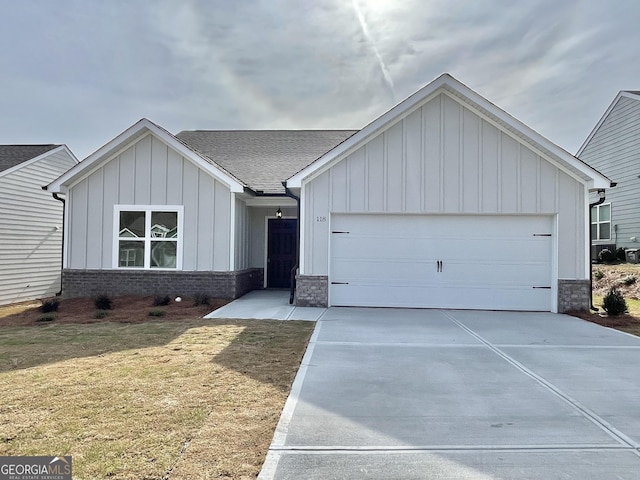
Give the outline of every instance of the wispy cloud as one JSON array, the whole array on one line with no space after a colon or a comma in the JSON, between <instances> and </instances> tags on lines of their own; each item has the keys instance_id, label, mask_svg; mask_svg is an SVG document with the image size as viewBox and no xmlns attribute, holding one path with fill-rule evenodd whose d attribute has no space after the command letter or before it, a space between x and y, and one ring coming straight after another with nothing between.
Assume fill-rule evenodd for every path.
<instances>
[{"instance_id":1,"label":"wispy cloud","mask_svg":"<svg viewBox=\"0 0 640 480\"><path fill-rule=\"evenodd\" d=\"M640 88L640 66L634 48L640 41L640 4L634 1L596 2L581 0L527 2L442 0L396 2L391 0L251 0L240 2L193 0L161 0L149 2L61 0L57 2L13 1L0 18L0 42L7 47L0 51L2 77L0 93L0 142L66 142L83 157L144 115L173 131L189 128L359 128L443 72L449 73L571 152L576 149L620 88Z\"/></svg>"}]
</instances>

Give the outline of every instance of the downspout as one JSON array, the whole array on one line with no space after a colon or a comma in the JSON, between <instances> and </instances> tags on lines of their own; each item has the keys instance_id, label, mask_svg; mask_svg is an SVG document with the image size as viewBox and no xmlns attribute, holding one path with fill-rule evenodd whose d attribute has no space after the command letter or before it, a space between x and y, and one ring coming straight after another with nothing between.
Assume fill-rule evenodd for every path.
<instances>
[{"instance_id":1,"label":"downspout","mask_svg":"<svg viewBox=\"0 0 640 480\"><path fill-rule=\"evenodd\" d=\"M53 198L61 202L63 207L62 228L62 243L61 241L62 246L61 257L61 266L60 273L61 271L60 290L56 294L56 296L62 296L62 278L64 267L64 259L65 237L65 229L66 203L65 199L61 197L56 193L52 193Z\"/></svg>"},{"instance_id":2,"label":"downspout","mask_svg":"<svg viewBox=\"0 0 640 480\"><path fill-rule=\"evenodd\" d=\"M590 309L596 311L600 310L593 305L593 259L593 248L592 227L592 209L596 206L602 204L605 200L606 197L604 188L597 191L599 197L598 201L589 204L589 224L588 228L589 232L589 246L588 244L589 252L589 281L590 303Z\"/></svg>"},{"instance_id":3,"label":"downspout","mask_svg":"<svg viewBox=\"0 0 640 480\"><path fill-rule=\"evenodd\" d=\"M301 211L300 206L300 198L291 192L291 190L287 187L286 182L282 182L282 184L285 189L286 196L292 198L296 201L297 214L296 231L296 247L295 264L290 273L290 292L289 305L294 303L296 287L296 273L299 266L300 254L300 215Z\"/></svg>"}]
</instances>

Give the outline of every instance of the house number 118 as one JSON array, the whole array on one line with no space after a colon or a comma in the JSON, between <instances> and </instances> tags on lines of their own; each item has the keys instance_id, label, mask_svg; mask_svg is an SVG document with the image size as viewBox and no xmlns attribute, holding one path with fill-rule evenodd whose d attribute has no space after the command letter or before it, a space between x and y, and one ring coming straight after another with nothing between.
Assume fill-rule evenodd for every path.
<instances>
[{"instance_id":1,"label":"house number 118","mask_svg":"<svg viewBox=\"0 0 640 480\"><path fill-rule=\"evenodd\" d=\"M327 217L325 216L316 216L316 222L325 222L327 221Z\"/></svg>"}]
</instances>

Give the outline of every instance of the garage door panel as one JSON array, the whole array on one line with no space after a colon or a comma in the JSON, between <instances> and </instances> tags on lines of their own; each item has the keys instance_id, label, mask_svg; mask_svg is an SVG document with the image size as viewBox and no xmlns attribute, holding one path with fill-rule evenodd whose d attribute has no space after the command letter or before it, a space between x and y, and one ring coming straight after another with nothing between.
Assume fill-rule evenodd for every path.
<instances>
[{"instance_id":1,"label":"garage door panel","mask_svg":"<svg viewBox=\"0 0 640 480\"><path fill-rule=\"evenodd\" d=\"M475 285L469 286L448 286L428 285L420 286L407 284L392 286L356 283L352 285L332 285L332 304L339 306L359 305L377 307L436 308L466 309L539 310L541 304L545 303L549 295L548 290L542 289L531 289L525 292L519 286L485 287ZM460 291L464 287L465 304L460 303Z\"/></svg>"},{"instance_id":2,"label":"garage door panel","mask_svg":"<svg viewBox=\"0 0 640 480\"><path fill-rule=\"evenodd\" d=\"M332 215L331 263L330 272L330 303L334 305L389 306L534 310L551 310L551 287L552 216L437 216L415 215Z\"/></svg>"}]
</instances>

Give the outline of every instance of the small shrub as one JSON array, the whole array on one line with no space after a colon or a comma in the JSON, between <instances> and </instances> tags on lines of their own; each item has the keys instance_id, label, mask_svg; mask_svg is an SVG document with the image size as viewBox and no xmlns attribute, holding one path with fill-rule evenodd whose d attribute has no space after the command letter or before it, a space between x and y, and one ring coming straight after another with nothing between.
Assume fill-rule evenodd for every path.
<instances>
[{"instance_id":1,"label":"small shrub","mask_svg":"<svg viewBox=\"0 0 640 480\"><path fill-rule=\"evenodd\" d=\"M612 287L605 296L603 300L602 306L606 313L611 316L617 316L623 314L627 311L627 307L626 302L622 294L614 287Z\"/></svg>"},{"instance_id":2,"label":"small shrub","mask_svg":"<svg viewBox=\"0 0 640 480\"><path fill-rule=\"evenodd\" d=\"M96 309L99 310L111 310L112 308L112 301L110 297L106 295L102 294L95 298L94 303Z\"/></svg>"},{"instance_id":3,"label":"small shrub","mask_svg":"<svg viewBox=\"0 0 640 480\"><path fill-rule=\"evenodd\" d=\"M620 247L616 249L615 254L616 258L620 261L622 262L626 262L626 254L625 249L624 247Z\"/></svg>"},{"instance_id":4,"label":"small shrub","mask_svg":"<svg viewBox=\"0 0 640 480\"><path fill-rule=\"evenodd\" d=\"M593 274L593 278L596 280L601 280L605 275L603 271L601 270L596 270Z\"/></svg>"},{"instance_id":5,"label":"small shrub","mask_svg":"<svg viewBox=\"0 0 640 480\"><path fill-rule=\"evenodd\" d=\"M637 281L637 277L633 275L628 275L622 279L622 283L627 286L629 286L634 285Z\"/></svg>"},{"instance_id":6,"label":"small shrub","mask_svg":"<svg viewBox=\"0 0 640 480\"><path fill-rule=\"evenodd\" d=\"M163 317L166 313L164 310L156 309L152 310L151 309L148 313L148 316L155 317Z\"/></svg>"},{"instance_id":7,"label":"small shrub","mask_svg":"<svg viewBox=\"0 0 640 480\"><path fill-rule=\"evenodd\" d=\"M109 314L110 312L107 310L96 310L94 317L96 319L102 319L106 318Z\"/></svg>"},{"instance_id":8,"label":"small shrub","mask_svg":"<svg viewBox=\"0 0 640 480\"><path fill-rule=\"evenodd\" d=\"M55 312L58 310L59 306L59 300L57 299L51 299L53 300L48 300L42 303L40 310L43 313Z\"/></svg>"},{"instance_id":9,"label":"small shrub","mask_svg":"<svg viewBox=\"0 0 640 480\"><path fill-rule=\"evenodd\" d=\"M38 322L48 322L53 321L55 320L57 316L55 312L48 312L40 315L36 318L37 323Z\"/></svg>"},{"instance_id":10,"label":"small shrub","mask_svg":"<svg viewBox=\"0 0 640 480\"><path fill-rule=\"evenodd\" d=\"M615 254L608 249L602 249L598 254L598 260L604 263L610 263L615 262L616 258Z\"/></svg>"},{"instance_id":11,"label":"small shrub","mask_svg":"<svg viewBox=\"0 0 640 480\"><path fill-rule=\"evenodd\" d=\"M194 306L205 305L210 305L210 298L207 294L203 293L198 293L194 295Z\"/></svg>"},{"instance_id":12,"label":"small shrub","mask_svg":"<svg viewBox=\"0 0 640 480\"><path fill-rule=\"evenodd\" d=\"M154 298L153 302L153 306L164 306L168 305L171 301L170 297L167 295L161 296L163 295L156 295Z\"/></svg>"}]
</instances>

